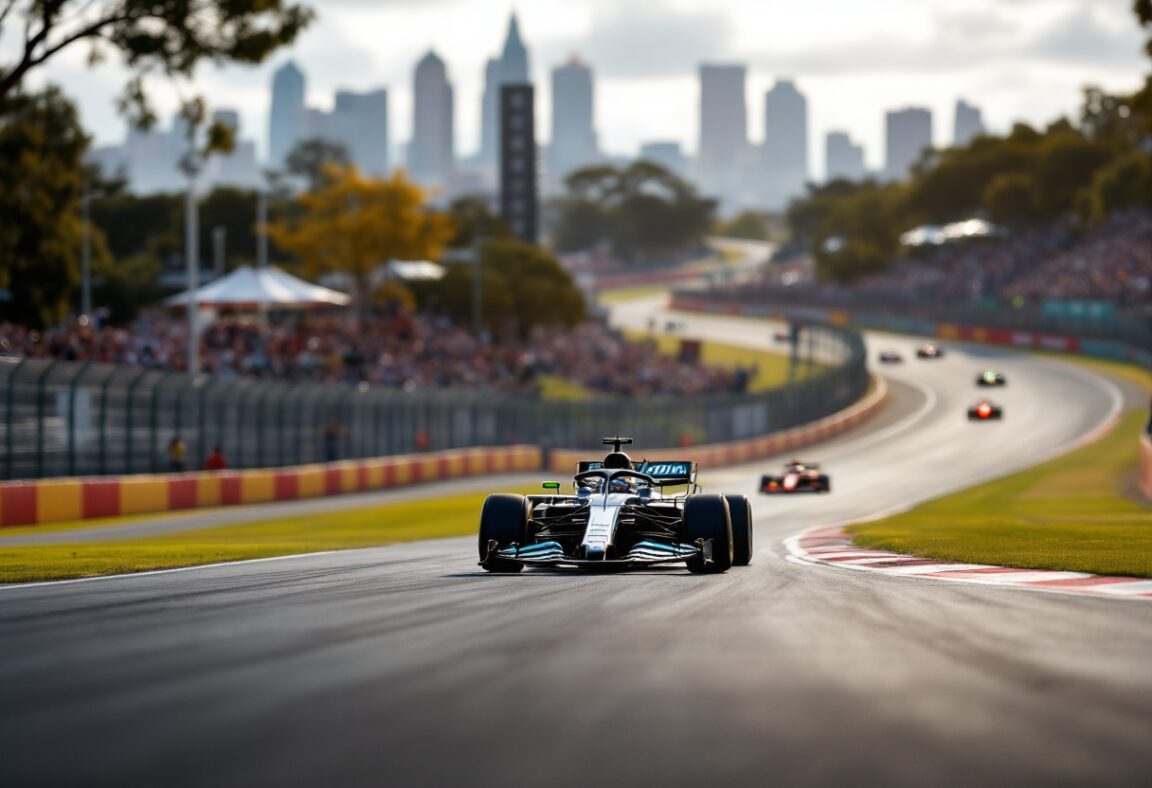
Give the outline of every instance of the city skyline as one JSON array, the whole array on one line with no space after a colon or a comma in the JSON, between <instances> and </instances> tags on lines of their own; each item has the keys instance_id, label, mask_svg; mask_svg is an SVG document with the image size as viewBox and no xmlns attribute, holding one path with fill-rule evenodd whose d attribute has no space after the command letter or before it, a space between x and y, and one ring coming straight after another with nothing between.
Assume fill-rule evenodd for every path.
<instances>
[{"instance_id":1,"label":"city skyline","mask_svg":"<svg viewBox=\"0 0 1152 788\"><path fill-rule=\"evenodd\" d=\"M884 109L908 105L927 106L937 119L935 144L950 143L954 102L961 96L980 105L989 131L1005 132L1016 119L1037 124L1075 113L1082 85L1093 81L1112 91L1135 90L1144 68L1127 0L1063 0L1007 6L978 0L960 6L940 0L895 0L867 16L853 4L819 1L787 14L782 3L729 0L708 4L682 3L671 9L616 10L600 0L534 0L517 4L522 33L532 49L531 81L546 86L549 72L576 51L596 72L599 145L607 155L634 155L643 141L678 140L686 153L695 154L696 69L702 61L744 62L747 66L751 140L762 139L762 115L755 101L779 78L797 77L809 102L809 164L813 177L821 178L825 162L817 155L826 131L843 129L866 148L870 170L882 167ZM286 56L254 68L202 69L196 84L216 107L240 108L243 128L251 130L267 126L269 77L290 57L309 72L307 105L331 108L337 88L388 86L394 143L404 143L412 122L411 68L431 46L441 54L453 76L457 107L457 151L462 158L477 152L484 61L500 49L510 9L506 3L442 1L431 4L390 3L375 9L336 0L323 8L319 21ZM123 125L112 106L123 81L123 70L111 62L89 70L77 52L45 72L77 100L97 145L123 140ZM177 94L163 80L155 79L159 115L170 115ZM549 91L538 91L538 116L551 114ZM773 32L762 40L752 33L765 20ZM449 9L455 14L451 28L436 22ZM266 135L258 135L261 159L268 155ZM388 31L384 48L374 19ZM630 47L626 31L634 31L636 39Z\"/></svg>"}]
</instances>

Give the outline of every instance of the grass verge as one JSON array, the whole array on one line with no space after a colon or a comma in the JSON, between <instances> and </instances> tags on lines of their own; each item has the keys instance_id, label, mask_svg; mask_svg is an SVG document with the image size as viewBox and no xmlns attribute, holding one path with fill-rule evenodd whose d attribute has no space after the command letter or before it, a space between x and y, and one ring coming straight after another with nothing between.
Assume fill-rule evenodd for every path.
<instances>
[{"instance_id":1,"label":"grass verge","mask_svg":"<svg viewBox=\"0 0 1152 788\"><path fill-rule=\"evenodd\" d=\"M706 365L730 369L740 366L754 367L755 373L749 383L749 392L756 393L779 387L789 382L790 366L789 355L704 341L701 345L701 361ZM659 352L669 355L679 354L681 339L692 338L665 334L657 334L639 331L625 331L626 336L637 341L655 340ZM820 365L800 366L801 375L818 370Z\"/></svg>"},{"instance_id":2,"label":"grass verge","mask_svg":"<svg viewBox=\"0 0 1152 788\"><path fill-rule=\"evenodd\" d=\"M1125 486L1138 459L1137 436L1147 415L1137 410L1125 415L1116 429L1104 439L1033 468L919 506L904 514L848 528L859 545L937 559L1027 568L1078 571L1098 574L1152 577L1152 510L1125 495Z\"/></svg>"},{"instance_id":3,"label":"grass verge","mask_svg":"<svg viewBox=\"0 0 1152 788\"><path fill-rule=\"evenodd\" d=\"M129 573L204 564L345 549L379 546L400 542L474 534L485 493L470 493L429 500L399 503L331 513L222 526L167 535L97 543L50 545L5 548L0 545L0 582L9 583L67 579L92 576Z\"/></svg>"}]
</instances>

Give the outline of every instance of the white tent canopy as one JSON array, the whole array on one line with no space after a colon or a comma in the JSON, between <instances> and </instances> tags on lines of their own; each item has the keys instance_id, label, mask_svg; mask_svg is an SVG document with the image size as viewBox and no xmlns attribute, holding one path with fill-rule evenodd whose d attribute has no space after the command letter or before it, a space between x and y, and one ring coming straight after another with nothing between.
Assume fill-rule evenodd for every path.
<instances>
[{"instance_id":1,"label":"white tent canopy","mask_svg":"<svg viewBox=\"0 0 1152 788\"><path fill-rule=\"evenodd\" d=\"M195 293L196 304L204 306L245 307L267 307L289 309L336 305L343 306L350 302L350 297L338 291L312 284L289 274L273 266L258 270L246 265L238 268L227 275L198 289ZM187 306L190 292L186 291L165 299L165 304L171 306Z\"/></svg>"}]
</instances>

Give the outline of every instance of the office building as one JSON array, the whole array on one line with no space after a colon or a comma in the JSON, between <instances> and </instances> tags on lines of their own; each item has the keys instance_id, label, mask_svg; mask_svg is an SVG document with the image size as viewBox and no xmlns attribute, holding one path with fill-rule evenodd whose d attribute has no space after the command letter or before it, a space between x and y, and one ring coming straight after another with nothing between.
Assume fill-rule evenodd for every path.
<instances>
[{"instance_id":1,"label":"office building","mask_svg":"<svg viewBox=\"0 0 1152 788\"><path fill-rule=\"evenodd\" d=\"M745 95L745 67L740 65L702 64L699 69L700 91L698 178L700 188L706 195L729 199L742 188L743 169L747 163L747 113Z\"/></svg>"},{"instance_id":2,"label":"office building","mask_svg":"<svg viewBox=\"0 0 1152 788\"><path fill-rule=\"evenodd\" d=\"M981 110L977 107L969 104L962 99L956 101L953 134L953 145L959 147L965 146L974 138L985 133Z\"/></svg>"},{"instance_id":3,"label":"office building","mask_svg":"<svg viewBox=\"0 0 1152 788\"><path fill-rule=\"evenodd\" d=\"M826 182L838 179L861 180L867 177L867 170L863 146L854 143L848 133L839 131L829 131L825 139L825 164Z\"/></svg>"},{"instance_id":4,"label":"office building","mask_svg":"<svg viewBox=\"0 0 1152 788\"><path fill-rule=\"evenodd\" d=\"M808 120L806 99L791 80L779 80L765 95L765 131L761 161L762 195L764 206L775 211L784 208L790 200L802 195L809 177L808 160Z\"/></svg>"},{"instance_id":5,"label":"office building","mask_svg":"<svg viewBox=\"0 0 1152 788\"><path fill-rule=\"evenodd\" d=\"M552 120L549 156L549 192L558 193L564 190L564 180L569 173L595 163L597 159L597 139L594 124L594 83L591 69L574 56L567 64L552 70Z\"/></svg>"},{"instance_id":6,"label":"office building","mask_svg":"<svg viewBox=\"0 0 1152 788\"><path fill-rule=\"evenodd\" d=\"M639 159L643 161L648 161L659 165L682 178L687 177L688 168L686 159L679 142L671 141L654 141L641 144Z\"/></svg>"},{"instance_id":7,"label":"office building","mask_svg":"<svg viewBox=\"0 0 1152 788\"><path fill-rule=\"evenodd\" d=\"M918 161L926 149L931 149L933 142L932 115L929 109L911 107L903 109L886 112L885 141L886 149L884 173L886 178L893 180L905 179L909 174L912 166Z\"/></svg>"},{"instance_id":8,"label":"office building","mask_svg":"<svg viewBox=\"0 0 1152 788\"><path fill-rule=\"evenodd\" d=\"M479 158L482 163L491 165L496 163L501 142L499 123L501 107L501 88L506 85L521 85L530 83L529 70L529 56L520 34L517 16L513 13L510 18L504 46L500 57L487 60L485 75L485 87L482 102L482 137Z\"/></svg>"},{"instance_id":9,"label":"office building","mask_svg":"<svg viewBox=\"0 0 1152 788\"><path fill-rule=\"evenodd\" d=\"M454 105L453 88L448 79L445 64L434 52L430 51L418 63L414 77L413 102L413 130L406 157L412 179L423 187L443 189L448 185L453 175L455 155L454 134Z\"/></svg>"},{"instance_id":10,"label":"office building","mask_svg":"<svg viewBox=\"0 0 1152 788\"><path fill-rule=\"evenodd\" d=\"M269 119L269 163L272 167L279 168L283 167L286 157L304 136L305 92L305 76L292 60L275 72L272 85L272 98Z\"/></svg>"},{"instance_id":11,"label":"office building","mask_svg":"<svg viewBox=\"0 0 1152 788\"><path fill-rule=\"evenodd\" d=\"M530 85L505 85L501 90L500 115L501 142L500 159L500 213L514 236L533 245L537 241L538 202L536 144L534 128L534 88Z\"/></svg>"}]
</instances>

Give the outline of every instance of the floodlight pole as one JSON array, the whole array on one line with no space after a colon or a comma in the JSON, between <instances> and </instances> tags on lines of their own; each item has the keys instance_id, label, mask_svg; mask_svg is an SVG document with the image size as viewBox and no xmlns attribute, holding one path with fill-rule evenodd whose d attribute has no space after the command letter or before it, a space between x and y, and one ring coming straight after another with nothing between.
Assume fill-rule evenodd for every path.
<instances>
[{"instance_id":1,"label":"floodlight pole","mask_svg":"<svg viewBox=\"0 0 1152 788\"><path fill-rule=\"evenodd\" d=\"M225 266L226 227L222 226L216 226L213 231L214 251L214 269L216 278L223 277Z\"/></svg>"},{"instance_id":2,"label":"floodlight pole","mask_svg":"<svg viewBox=\"0 0 1152 788\"><path fill-rule=\"evenodd\" d=\"M196 200L196 177L199 167L194 149L190 140L190 149L185 159L183 168L187 177L187 185L185 204L185 243L186 285L188 294L187 311L187 372L194 377L200 372L198 317L199 309L197 291L199 286L198 255L198 220Z\"/></svg>"},{"instance_id":3,"label":"floodlight pole","mask_svg":"<svg viewBox=\"0 0 1152 788\"><path fill-rule=\"evenodd\" d=\"M91 290L90 220L90 202L91 198L90 181L86 176L84 183L82 201L82 280L81 307L81 314L90 316L92 311Z\"/></svg>"}]
</instances>

